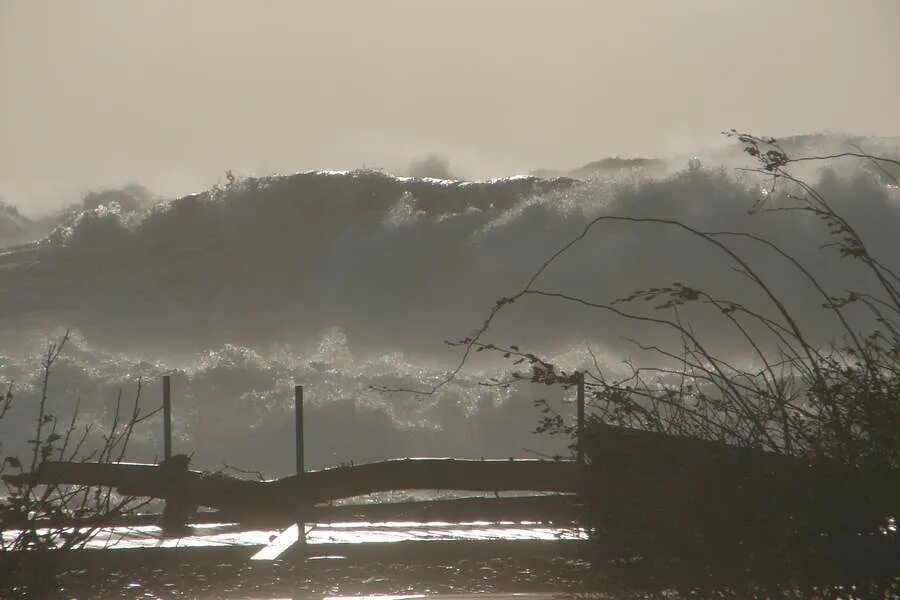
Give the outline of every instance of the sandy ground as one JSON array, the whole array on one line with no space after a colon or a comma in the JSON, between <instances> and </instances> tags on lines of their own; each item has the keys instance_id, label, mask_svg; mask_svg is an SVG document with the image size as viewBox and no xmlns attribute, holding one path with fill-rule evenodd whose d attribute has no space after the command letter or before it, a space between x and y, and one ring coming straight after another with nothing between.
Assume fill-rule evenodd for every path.
<instances>
[{"instance_id":1,"label":"sandy ground","mask_svg":"<svg viewBox=\"0 0 900 600\"><path fill-rule=\"evenodd\" d=\"M484 542L480 541L437 542L431 541L387 544L322 545L305 557L290 553L276 561L250 561L253 548L245 547L136 549L117 551L87 551L68 564L59 567L58 588L63 598L111 599L115 598L233 600L296 598L321 598L389 596L407 598L448 594L459 599L489 594L494 598L522 597L535 600L581 590L590 565L579 557L579 542L535 541ZM25 567L40 577L45 565Z\"/></svg>"}]
</instances>

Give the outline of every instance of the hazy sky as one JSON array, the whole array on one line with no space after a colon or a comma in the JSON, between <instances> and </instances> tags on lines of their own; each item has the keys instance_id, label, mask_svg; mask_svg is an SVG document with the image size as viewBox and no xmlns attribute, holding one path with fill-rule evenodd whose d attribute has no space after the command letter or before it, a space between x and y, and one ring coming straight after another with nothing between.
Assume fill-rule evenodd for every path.
<instances>
[{"instance_id":1,"label":"hazy sky","mask_svg":"<svg viewBox=\"0 0 900 600\"><path fill-rule=\"evenodd\" d=\"M664 154L718 142L720 130L733 127L774 135L825 130L886 135L900 135L900 0L790 0L742 2L725 0L606 1L458 0L263 2L217 0L181 2L0 0L0 196L31 213L74 200L87 187L138 181L166 195L191 191L215 181L227 168L241 174L366 166L401 169L412 159L434 150L445 155L458 172L476 177L579 164L605 156Z\"/></svg>"}]
</instances>

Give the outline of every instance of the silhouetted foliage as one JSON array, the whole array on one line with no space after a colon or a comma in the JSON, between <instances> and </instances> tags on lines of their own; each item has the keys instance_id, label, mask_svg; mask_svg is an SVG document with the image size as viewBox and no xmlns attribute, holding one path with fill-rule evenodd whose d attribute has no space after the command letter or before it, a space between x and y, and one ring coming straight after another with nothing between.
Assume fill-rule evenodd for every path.
<instances>
[{"instance_id":1,"label":"silhouetted foliage","mask_svg":"<svg viewBox=\"0 0 900 600\"><path fill-rule=\"evenodd\" d=\"M867 160L895 187L898 181L882 166L900 163L861 152L792 158L776 140L730 131L760 166L745 170L769 178L769 188L749 210L752 214L792 212L811 217L825 226L831 239L820 251L832 253L833 261L852 261L866 289L834 290L793 254L764 237L750 232L699 229L675 218L600 215L540 266L522 290L500 299L475 335L447 343L465 349L457 372L473 352L491 351L530 368L494 385L508 385L519 380L570 387L581 374L563 369L538 353L484 341L497 314L527 297L540 297L567 306L585 307L675 334L680 348L634 340L636 348L653 359L642 365L627 360L628 374L615 378L596 361L584 373L591 411L584 438L577 440L570 419L547 407L536 431L570 436L586 450L595 476L588 517L601 555L622 562L621 576L659 585L694 585L706 578L752 586L774 581L781 590L820 585L891 585L899 555L895 518L900 512L900 282L894 266L873 255L853 225L812 185L788 171L793 163L851 157ZM606 224L674 230L697 239L713 253L720 253L763 299L758 305L682 282L652 286L607 302L538 286L549 267ZM817 342L796 307L783 300L769 273L785 264L807 288L842 333L828 345ZM713 315L744 344L747 361L720 356L691 324L697 314ZM746 248L763 249L770 254L765 265L749 259Z\"/></svg>"},{"instance_id":2,"label":"silhouetted foliage","mask_svg":"<svg viewBox=\"0 0 900 600\"><path fill-rule=\"evenodd\" d=\"M140 385L130 413L123 413L121 393L109 429L105 434L92 423L84 425L79 422L79 405L75 406L70 421L60 422L50 408L48 390L52 371L68 340L68 332L60 341L50 345L42 360L41 392L34 420L34 436L28 441L31 451L24 457L6 453L0 444L0 474L3 484L0 506L0 593L3 597L48 597L54 594L58 567L65 553L70 550L84 548L100 528L116 518L131 514L147 502L119 495L109 488L77 485L38 485L28 476L48 461L120 462L124 457L136 425L157 412L143 413L140 407ZM0 401L0 419L6 417L14 402L13 384L9 384Z\"/></svg>"}]
</instances>

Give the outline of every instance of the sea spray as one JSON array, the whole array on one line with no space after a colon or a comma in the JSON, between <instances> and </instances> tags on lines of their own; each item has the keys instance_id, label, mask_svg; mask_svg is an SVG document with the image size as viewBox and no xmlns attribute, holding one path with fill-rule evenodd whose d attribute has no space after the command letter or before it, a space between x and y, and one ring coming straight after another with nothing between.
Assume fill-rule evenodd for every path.
<instances>
[{"instance_id":1,"label":"sea spray","mask_svg":"<svg viewBox=\"0 0 900 600\"><path fill-rule=\"evenodd\" d=\"M496 300L517 292L550 255L582 232L591 219L605 215L678 220L704 231L747 231L771 239L809 265L835 291L869 286L821 247L828 234L817 222L792 213L748 213L755 206L790 206L786 189L769 190L767 179L703 160L648 172L545 180L527 176L476 183L396 177L377 172L317 172L245 180L147 208L100 204L80 213L36 246L4 253L0 273L0 330L5 340L0 377L15 381L17 408L4 425L3 438L25 444L24 428L38 388L39 349L53 331L71 327L77 334L51 380L52 409L64 417L80 396L82 419L108 423L120 388L128 404L141 378L145 405L158 404L160 375L174 373L176 451L190 452L205 469L230 465L282 474L292 469L291 386L307 385L309 404L308 461L315 466L409 455L529 456L567 453L564 441L531 435L538 416L532 401L547 397L571 413L565 391L520 384L508 389L480 384L509 374L510 365L494 356L478 355L452 383L425 397L378 390L404 388L427 391L456 366L460 351L441 342L466 336L481 323ZM726 260L699 240L664 224L621 222L601 224L543 273L534 286L604 303L648 287L681 282L768 310L763 299ZM660 333L588 308L530 299L508 309L493 324L486 341L510 342L579 369L599 360L609 373L641 353L632 340L666 344ZM888 181L874 180L865 162L817 174L816 185L859 231L876 257L900 256L898 190ZM768 283L797 310L798 319L825 344L836 331L787 263L747 240L734 243L755 264L765 266ZM712 318L693 325L724 356L747 359L746 350ZM151 460L160 454L159 423L149 419L134 443L135 460Z\"/></svg>"}]
</instances>

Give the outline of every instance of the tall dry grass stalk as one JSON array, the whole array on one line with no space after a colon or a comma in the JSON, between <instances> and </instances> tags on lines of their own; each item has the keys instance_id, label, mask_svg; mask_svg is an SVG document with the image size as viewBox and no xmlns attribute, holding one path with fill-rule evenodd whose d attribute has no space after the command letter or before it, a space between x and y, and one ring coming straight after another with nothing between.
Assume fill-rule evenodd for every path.
<instances>
[{"instance_id":1,"label":"tall dry grass stalk","mask_svg":"<svg viewBox=\"0 0 900 600\"><path fill-rule=\"evenodd\" d=\"M53 595L57 571L67 551L84 548L100 528L119 518L131 515L147 501L119 495L110 488L86 485L36 484L28 476L48 461L71 461L109 463L123 461L135 427L159 411L144 412L141 407L141 387L140 382L131 407L126 413L120 391L108 430L103 433L92 423L84 425L79 420L79 402L75 403L70 419L61 423L50 407L49 386L54 366L64 350L68 337L67 332L59 341L50 345L43 357L40 390L34 420L34 435L28 442L30 449L24 457L10 453L0 445L0 474L3 484L0 494L0 596L40 597ZM11 382L0 401L0 419L7 416L14 403L14 390Z\"/></svg>"}]
</instances>

